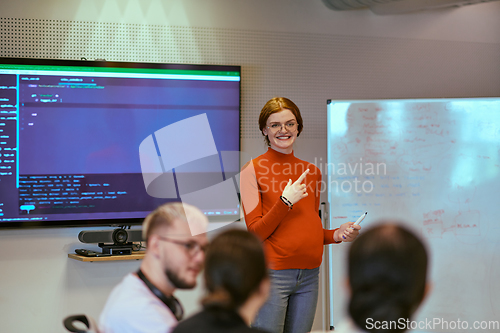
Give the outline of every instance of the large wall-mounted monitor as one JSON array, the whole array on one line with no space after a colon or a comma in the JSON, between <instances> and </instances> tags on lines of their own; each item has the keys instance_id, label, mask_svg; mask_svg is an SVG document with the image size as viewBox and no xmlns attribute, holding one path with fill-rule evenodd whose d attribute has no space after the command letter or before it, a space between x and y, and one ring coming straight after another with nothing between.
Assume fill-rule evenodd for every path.
<instances>
[{"instance_id":1,"label":"large wall-mounted monitor","mask_svg":"<svg viewBox=\"0 0 500 333\"><path fill-rule=\"evenodd\" d=\"M178 188L173 187L165 197L148 195L147 182L141 168L140 146L161 129L189 118L207 119L217 152L240 151L240 66L196 65L93 61L81 61L9 58L0 58L0 228L117 225L129 225L140 224L145 216L159 205L171 201L181 201ZM235 202L203 207L204 214L217 220L236 220L239 215L239 206ZM203 169L203 162L193 167L169 171L179 179L198 180L212 171ZM234 153L226 165L226 174L236 174L239 169L238 155ZM197 127L191 127L189 140L196 145ZM176 142L157 142L156 145L176 145Z\"/></svg>"}]
</instances>

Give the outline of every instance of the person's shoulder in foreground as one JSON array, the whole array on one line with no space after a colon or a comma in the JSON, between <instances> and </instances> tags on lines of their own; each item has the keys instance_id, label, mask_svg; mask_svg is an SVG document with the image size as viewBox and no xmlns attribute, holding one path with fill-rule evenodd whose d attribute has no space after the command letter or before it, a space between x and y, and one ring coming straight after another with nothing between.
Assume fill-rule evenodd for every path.
<instances>
[{"instance_id":1,"label":"person's shoulder in foreground","mask_svg":"<svg viewBox=\"0 0 500 333\"><path fill-rule=\"evenodd\" d=\"M227 311L220 309L206 309L185 320L180 322L173 331L173 333L210 333L214 332L229 333L267 333L267 331L263 331L258 329L249 327L237 312L233 311Z\"/></svg>"},{"instance_id":2,"label":"person's shoulder in foreground","mask_svg":"<svg viewBox=\"0 0 500 333\"><path fill-rule=\"evenodd\" d=\"M170 332L173 327L177 324L177 320L170 310L160 301L134 273L129 273L113 290L100 317L100 324L99 328L101 333L151 332Z\"/></svg>"},{"instance_id":3,"label":"person's shoulder in foreground","mask_svg":"<svg viewBox=\"0 0 500 333\"><path fill-rule=\"evenodd\" d=\"M359 328L350 320L343 320L338 326L336 325L334 330L332 331L320 331L318 330L312 331L309 333L360 333L364 333L366 332Z\"/></svg>"}]
</instances>

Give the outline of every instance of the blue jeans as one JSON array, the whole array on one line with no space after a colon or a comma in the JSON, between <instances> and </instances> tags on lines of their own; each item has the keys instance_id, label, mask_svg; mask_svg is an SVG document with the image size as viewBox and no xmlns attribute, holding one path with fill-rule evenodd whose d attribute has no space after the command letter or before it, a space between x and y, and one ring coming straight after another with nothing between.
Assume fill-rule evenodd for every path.
<instances>
[{"instance_id":1,"label":"blue jeans","mask_svg":"<svg viewBox=\"0 0 500 333\"><path fill-rule=\"evenodd\" d=\"M305 333L310 331L312 327L316 310L318 296L319 280L319 267L314 269L303 269L269 270L271 281L271 289L269 297L267 301L260 310L251 326L274 333Z\"/></svg>"}]
</instances>

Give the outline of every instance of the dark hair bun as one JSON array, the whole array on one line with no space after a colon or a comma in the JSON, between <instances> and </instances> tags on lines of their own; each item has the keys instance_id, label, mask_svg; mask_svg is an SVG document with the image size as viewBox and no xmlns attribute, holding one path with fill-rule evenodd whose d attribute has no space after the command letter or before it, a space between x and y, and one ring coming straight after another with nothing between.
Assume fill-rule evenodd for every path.
<instances>
[{"instance_id":1,"label":"dark hair bun","mask_svg":"<svg viewBox=\"0 0 500 333\"><path fill-rule=\"evenodd\" d=\"M260 285L263 279L268 276L264 254L261 242L256 236L247 231L234 229L224 232L217 236L211 243L206 255L204 275L206 287L208 291L208 295L202 300L202 305L206 308L219 308L229 310L236 310L243 304Z\"/></svg>"}]
</instances>

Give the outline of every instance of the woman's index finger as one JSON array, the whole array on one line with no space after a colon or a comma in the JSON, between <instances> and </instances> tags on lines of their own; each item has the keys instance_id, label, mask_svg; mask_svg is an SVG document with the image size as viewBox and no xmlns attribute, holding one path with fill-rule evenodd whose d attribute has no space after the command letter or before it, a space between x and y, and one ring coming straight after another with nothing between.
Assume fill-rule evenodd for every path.
<instances>
[{"instance_id":1,"label":"woman's index finger","mask_svg":"<svg viewBox=\"0 0 500 333\"><path fill-rule=\"evenodd\" d=\"M297 179L296 183L301 183L304 179L309 171L309 169L308 169Z\"/></svg>"}]
</instances>

